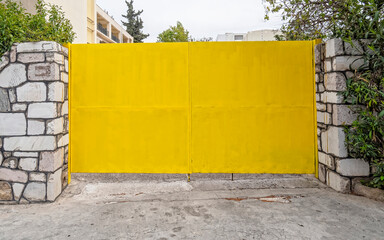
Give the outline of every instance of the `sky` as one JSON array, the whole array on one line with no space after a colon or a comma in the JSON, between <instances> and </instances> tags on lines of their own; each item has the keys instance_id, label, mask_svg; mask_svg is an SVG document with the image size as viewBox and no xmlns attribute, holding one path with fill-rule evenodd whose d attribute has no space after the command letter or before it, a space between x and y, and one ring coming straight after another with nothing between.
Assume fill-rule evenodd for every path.
<instances>
[{"instance_id":1,"label":"sky","mask_svg":"<svg viewBox=\"0 0 384 240\"><path fill-rule=\"evenodd\" d=\"M205 37L212 37L214 41L218 34L231 33L245 33L249 31L265 29L279 29L282 23L278 15L272 16L270 21L264 21L264 11L263 0L134 0L134 10L145 10L141 15L144 23L143 32L151 35L143 41L148 42L156 42L158 34L180 21L189 32L192 37L197 39ZM107 11L119 24L124 19L120 16L126 13L127 8L124 0L97 0L97 4L103 9Z\"/></svg>"}]
</instances>

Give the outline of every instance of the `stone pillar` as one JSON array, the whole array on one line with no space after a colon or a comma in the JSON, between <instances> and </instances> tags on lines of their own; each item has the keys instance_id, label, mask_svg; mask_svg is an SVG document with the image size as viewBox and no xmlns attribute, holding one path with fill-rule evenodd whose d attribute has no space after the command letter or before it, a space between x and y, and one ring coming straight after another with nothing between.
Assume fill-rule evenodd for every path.
<instances>
[{"instance_id":1,"label":"stone pillar","mask_svg":"<svg viewBox=\"0 0 384 240\"><path fill-rule=\"evenodd\" d=\"M11 51L5 53L1 59L0 68L0 203L21 203L54 201L67 185L68 151L69 136L68 131L68 50L55 42L36 42L32 43L13 44Z\"/></svg>"},{"instance_id":2,"label":"stone pillar","mask_svg":"<svg viewBox=\"0 0 384 240\"><path fill-rule=\"evenodd\" d=\"M356 118L349 105L343 102L342 91L346 90L346 80L353 75L353 71L364 63L360 56L365 49L356 42L357 49L353 48L350 44L345 43L340 39L331 39L325 43L317 45L315 49L316 75L316 80L317 92L316 97L317 105L318 143L319 149L318 153L319 161L319 179L326 184L337 191L347 193L351 191L351 179L355 177L370 176L370 168L369 163L361 159L353 159L349 154L345 144L345 139L344 126L350 125Z\"/></svg>"}]
</instances>

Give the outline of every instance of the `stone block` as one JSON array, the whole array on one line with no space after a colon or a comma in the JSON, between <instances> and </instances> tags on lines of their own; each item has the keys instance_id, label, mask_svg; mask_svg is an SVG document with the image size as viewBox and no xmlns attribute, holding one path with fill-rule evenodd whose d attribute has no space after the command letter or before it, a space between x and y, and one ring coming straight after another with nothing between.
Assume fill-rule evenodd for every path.
<instances>
[{"instance_id":1,"label":"stone block","mask_svg":"<svg viewBox=\"0 0 384 240\"><path fill-rule=\"evenodd\" d=\"M69 78L67 73L62 72L61 75L61 79L64 83L68 83L69 82Z\"/></svg>"},{"instance_id":2,"label":"stone block","mask_svg":"<svg viewBox=\"0 0 384 240\"><path fill-rule=\"evenodd\" d=\"M12 152L8 152L4 151L3 154L4 158L7 158L12 156Z\"/></svg>"},{"instance_id":3,"label":"stone block","mask_svg":"<svg viewBox=\"0 0 384 240\"><path fill-rule=\"evenodd\" d=\"M28 120L28 127L27 134L30 135L41 135L45 133L45 122L40 120Z\"/></svg>"},{"instance_id":4,"label":"stone block","mask_svg":"<svg viewBox=\"0 0 384 240\"><path fill-rule=\"evenodd\" d=\"M18 86L23 83L27 81L26 74L26 69L25 65L21 64L12 64L10 65L9 65L0 72L0 87L3 88L9 88Z\"/></svg>"},{"instance_id":5,"label":"stone block","mask_svg":"<svg viewBox=\"0 0 384 240\"><path fill-rule=\"evenodd\" d=\"M64 118L62 117L56 119L48 121L47 124L47 134L53 134L55 135L63 132L64 130Z\"/></svg>"},{"instance_id":6,"label":"stone block","mask_svg":"<svg viewBox=\"0 0 384 240\"><path fill-rule=\"evenodd\" d=\"M354 113L348 105L333 105L333 116L332 114L333 120L333 124L338 126L347 125L351 125L353 121L355 121L357 118L358 114Z\"/></svg>"},{"instance_id":7,"label":"stone block","mask_svg":"<svg viewBox=\"0 0 384 240\"><path fill-rule=\"evenodd\" d=\"M56 103L48 102L44 103L33 103L29 105L28 112L28 118L41 118L45 119L56 118L57 116L57 107Z\"/></svg>"},{"instance_id":8,"label":"stone block","mask_svg":"<svg viewBox=\"0 0 384 240\"><path fill-rule=\"evenodd\" d=\"M56 149L56 140L54 136L29 136L27 137L6 137L4 140L4 147L3 145L4 150L9 151L50 151Z\"/></svg>"},{"instance_id":9,"label":"stone block","mask_svg":"<svg viewBox=\"0 0 384 240\"><path fill-rule=\"evenodd\" d=\"M16 46L12 46L10 51L9 58L10 56L10 60L12 63L16 61L16 52L17 54L16 50Z\"/></svg>"},{"instance_id":10,"label":"stone block","mask_svg":"<svg viewBox=\"0 0 384 240\"><path fill-rule=\"evenodd\" d=\"M321 50L322 44L318 44L316 45L315 46L315 64L320 64L321 62Z\"/></svg>"},{"instance_id":11,"label":"stone block","mask_svg":"<svg viewBox=\"0 0 384 240\"><path fill-rule=\"evenodd\" d=\"M65 153L64 160L64 164L68 164L68 153ZM67 144L67 146L68 146L68 145Z\"/></svg>"},{"instance_id":12,"label":"stone block","mask_svg":"<svg viewBox=\"0 0 384 240\"><path fill-rule=\"evenodd\" d=\"M38 42L30 42L20 43L17 47L17 51L18 53L29 52L47 52L60 51L60 45L55 42L45 41L42 41Z\"/></svg>"},{"instance_id":13,"label":"stone block","mask_svg":"<svg viewBox=\"0 0 384 240\"><path fill-rule=\"evenodd\" d=\"M13 182L26 183L28 180L28 176L26 172L18 170L6 168L0 168L0 180L5 181Z\"/></svg>"},{"instance_id":14,"label":"stone block","mask_svg":"<svg viewBox=\"0 0 384 240\"><path fill-rule=\"evenodd\" d=\"M20 158L19 165L19 169L27 171L35 171L37 168L37 158Z\"/></svg>"},{"instance_id":15,"label":"stone block","mask_svg":"<svg viewBox=\"0 0 384 240\"><path fill-rule=\"evenodd\" d=\"M45 173L31 172L29 175L29 181L41 182L45 182L46 181L46 177Z\"/></svg>"},{"instance_id":16,"label":"stone block","mask_svg":"<svg viewBox=\"0 0 384 240\"><path fill-rule=\"evenodd\" d=\"M318 111L326 111L326 104L320 103L316 103L316 107Z\"/></svg>"},{"instance_id":17,"label":"stone block","mask_svg":"<svg viewBox=\"0 0 384 240\"><path fill-rule=\"evenodd\" d=\"M61 52L66 56L68 56L69 52L68 48L67 48L63 46L61 46Z\"/></svg>"},{"instance_id":18,"label":"stone block","mask_svg":"<svg viewBox=\"0 0 384 240\"><path fill-rule=\"evenodd\" d=\"M364 59L360 56L338 56L340 57L336 57L333 61L333 66L332 66L334 71L340 71L355 70L364 65Z\"/></svg>"},{"instance_id":19,"label":"stone block","mask_svg":"<svg viewBox=\"0 0 384 240\"><path fill-rule=\"evenodd\" d=\"M26 133L27 122L26 121L25 115L21 113L0 113L0 136L12 136L25 135Z\"/></svg>"},{"instance_id":20,"label":"stone block","mask_svg":"<svg viewBox=\"0 0 384 240\"><path fill-rule=\"evenodd\" d=\"M60 137L59 136L58 143L58 147L62 147L68 145L69 143L69 135L68 133L64 135Z\"/></svg>"},{"instance_id":21,"label":"stone block","mask_svg":"<svg viewBox=\"0 0 384 240\"><path fill-rule=\"evenodd\" d=\"M17 94L17 98L18 102L39 102L44 101L46 100L47 92L46 87L44 83L27 83L22 86L17 88L16 90Z\"/></svg>"},{"instance_id":22,"label":"stone block","mask_svg":"<svg viewBox=\"0 0 384 240\"><path fill-rule=\"evenodd\" d=\"M331 91L342 91L346 90L346 78L343 73L339 72L334 72L332 73L327 73L325 76L325 86L326 90Z\"/></svg>"},{"instance_id":23,"label":"stone block","mask_svg":"<svg viewBox=\"0 0 384 240\"><path fill-rule=\"evenodd\" d=\"M60 79L60 72L59 65L56 63L40 63L36 64L30 64L28 68L28 79L32 81L59 81Z\"/></svg>"},{"instance_id":24,"label":"stone block","mask_svg":"<svg viewBox=\"0 0 384 240\"><path fill-rule=\"evenodd\" d=\"M325 63L324 68L325 66L324 72L332 72L333 70L332 65L332 61L329 59L325 61Z\"/></svg>"},{"instance_id":25,"label":"stone block","mask_svg":"<svg viewBox=\"0 0 384 240\"><path fill-rule=\"evenodd\" d=\"M9 98L11 103L15 103L16 101L16 90L14 89L9 89L8 94L9 92Z\"/></svg>"},{"instance_id":26,"label":"stone block","mask_svg":"<svg viewBox=\"0 0 384 240\"><path fill-rule=\"evenodd\" d=\"M11 185L7 182L0 181L0 201L9 201L13 200L12 191Z\"/></svg>"},{"instance_id":27,"label":"stone block","mask_svg":"<svg viewBox=\"0 0 384 240\"><path fill-rule=\"evenodd\" d=\"M24 191L23 197L30 201L43 201L45 200L46 192L46 187L45 183L35 182L29 182L26 187Z\"/></svg>"},{"instance_id":28,"label":"stone block","mask_svg":"<svg viewBox=\"0 0 384 240\"><path fill-rule=\"evenodd\" d=\"M360 55L364 55L364 51L365 52L363 48L359 42L358 40L353 40L351 44L347 42L344 43L345 47L345 54L348 55L355 55L359 56Z\"/></svg>"},{"instance_id":29,"label":"stone block","mask_svg":"<svg viewBox=\"0 0 384 240\"><path fill-rule=\"evenodd\" d=\"M65 115L64 118L64 130L65 132L69 132L69 122L68 115Z\"/></svg>"},{"instance_id":30,"label":"stone block","mask_svg":"<svg viewBox=\"0 0 384 240\"><path fill-rule=\"evenodd\" d=\"M21 204L29 204L30 202L24 198L21 198L19 202Z\"/></svg>"},{"instance_id":31,"label":"stone block","mask_svg":"<svg viewBox=\"0 0 384 240\"><path fill-rule=\"evenodd\" d=\"M326 40L325 46L326 44L325 51L325 57L328 58L334 57L336 56L343 55L344 53L343 40L338 38L336 39L331 39L327 41Z\"/></svg>"},{"instance_id":32,"label":"stone block","mask_svg":"<svg viewBox=\"0 0 384 240\"><path fill-rule=\"evenodd\" d=\"M345 74L347 79L353 78L355 76L355 72L350 71L346 71Z\"/></svg>"},{"instance_id":33,"label":"stone block","mask_svg":"<svg viewBox=\"0 0 384 240\"><path fill-rule=\"evenodd\" d=\"M46 53L46 61L49 62L55 62L60 64L64 64L64 55L57 53Z\"/></svg>"},{"instance_id":34,"label":"stone block","mask_svg":"<svg viewBox=\"0 0 384 240\"><path fill-rule=\"evenodd\" d=\"M8 95L8 91L5 89L1 89L0 87L0 112L9 112L11 109L10 101Z\"/></svg>"},{"instance_id":35,"label":"stone block","mask_svg":"<svg viewBox=\"0 0 384 240\"><path fill-rule=\"evenodd\" d=\"M342 95L338 92L325 92L324 94L323 92L322 98L321 100L325 103L336 103L338 104L343 103L343 99L344 99Z\"/></svg>"},{"instance_id":36,"label":"stone block","mask_svg":"<svg viewBox=\"0 0 384 240\"><path fill-rule=\"evenodd\" d=\"M12 111L15 112L25 112L27 108L27 104L15 103L16 104L12 104Z\"/></svg>"},{"instance_id":37,"label":"stone block","mask_svg":"<svg viewBox=\"0 0 384 240\"><path fill-rule=\"evenodd\" d=\"M16 169L18 165L18 159L14 157L10 157L10 158L5 159L2 164L2 166L8 168L12 169Z\"/></svg>"},{"instance_id":38,"label":"stone block","mask_svg":"<svg viewBox=\"0 0 384 240\"><path fill-rule=\"evenodd\" d=\"M334 189L335 190L342 193L349 193L351 189L351 183L349 178L343 177L336 173L332 171L327 171L327 185Z\"/></svg>"},{"instance_id":39,"label":"stone block","mask_svg":"<svg viewBox=\"0 0 384 240\"><path fill-rule=\"evenodd\" d=\"M48 174L47 189L47 200L49 201L53 201L61 194L62 190L62 169L60 168L54 173Z\"/></svg>"},{"instance_id":40,"label":"stone block","mask_svg":"<svg viewBox=\"0 0 384 240\"><path fill-rule=\"evenodd\" d=\"M24 63L33 63L44 62L45 60L45 58L44 53L20 53L18 56L18 61Z\"/></svg>"},{"instance_id":41,"label":"stone block","mask_svg":"<svg viewBox=\"0 0 384 240\"><path fill-rule=\"evenodd\" d=\"M318 84L318 92L324 92L325 90L324 84L323 83L319 83L321 84Z\"/></svg>"},{"instance_id":42,"label":"stone block","mask_svg":"<svg viewBox=\"0 0 384 240\"><path fill-rule=\"evenodd\" d=\"M63 102L64 100L64 84L61 82L53 82L48 85L48 100L50 101Z\"/></svg>"},{"instance_id":43,"label":"stone block","mask_svg":"<svg viewBox=\"0 0 384 240\"><path fill-rule=\"evenodd\" d=\"M64 149L62 148L60 148L55 151L47 152L43 152L40 156L40 158L39 171L48 172L53 172L55 171L63 165L64 157Z\"/></svg>"},{"instance_id":44,"label":"stone block","mask_svg":"<svg viewBox=\"0 0 384 240\"><path fill-rule=\"evenodd\" d=\"M335 168L335 162L333 157L329 155L322 152L318 152L318 158L319 162L325 165L332 170L336 169Z\"/></svg>"},{"instance_id":45,"label":"stone block","mask_svg":"<svg viewBox=\"0 0 384 240\"><path fill-rule=\"evenodd\" d=\"M69 68L68 59L65 59L64 65L65 67L64 71L65 69L65 72L69 73L67 72L69 72Z\"/></svg>"},{"instance_id":46,"label":"stone block","mask_svg":"<svg viewBox=\"0 0 384 240\"><path fill-rule=\"evenodd\" d=\"M14 183L13 185L12 183L13 192L15 201L19 201L23 190L24 190L25 185L20 183Z\"/></svg>"},{"instance_id":47,"label":"stone block","mask_svg":"<svg viewBox=\"0 0 384 240\"><path fill-rule=\"evenodd\" d=\"M325 112L319 112L321 111L317 112L317 122L318 122L326 124L331 124L331 115L329 113Z\"/></svg>"},{"instance_id":48,"label":"stone block","mask_svg":"<svg viewBox=\"0 0 384 240\"><path fill-rule=\"evenodd\" d=\"M326 168L323 164L319 164L318 169L318 174L319 172L318 178L321 182L326 183Z\"/></svg>"},{"instance_id":49,"label":"stone block","mask_svg":"<svg viewBox=\"0 0 384 240\"><path fill-rule=\"evenodd\" d=\"M344 128L340 127L336 127L330 126L327 131L322 132L321 136L322 148L324 152L332 154L337 157L344 158L348 156L348 152L346 147L345 144L345 137Z\"/></svg>"},{"instance_id":50,"label":"stone block","mask_svg":"<svg viewBox=\"0 0 384 240\"><path fill-rule=\"evenodd\" d=\"M69 104L68 106L68 101L65 101L62 106L61 115L63 116L68 114L69 113L68 108Z\"/></svg>"},{"instance_id":51,"label":"stone block","mask_svg":"<svg viewBox=\"0 0 384 240\"><path fill-rule=\"evenodd\" d=\"M341 159L336 162L336 171L339 173L344 176L357 177L369 176L370 174L370 168L369 163L361 159Z\"/></svg>"},{"instance_id":52,"label":"stone block","mask_svg":"<svg viewBox=\"0 0 384 240\"><path fill-rule=\"evenodd\" d=\"M64 169L62 172L61 180L62 184L62 191L68 184L68 169Z\"/></svg>"},{"instance_id":53,"label":"stone block","mask_svg":"<svg viewBox=\"0 0 384 240\"><path fill-rule=\"evenodd\" d=\"M4 56L0 58L0 71L6 67L9 63L9 61L8 57Z\"/></svg>"},{"instance_id":54,"label":"stone block","mask_svg":"<svg viewBox=\"0 0 384 240\"><path fill-rule=\"evenodd\" d=\"M3 156L2 152L0 150L0 167L2 164L4 159ZM1 148L1 147L0 146L0 148Z\"/></svg>"},{"instance_id":55,"label":"stone block","mask_svg":"<svg viewBox=\"0 0 384 240\"><path fill-rule=\"evenodd\" d=\"M14 151L13 156L18 157L38 157L38 152L15 152Z\"/></svg>"}]
</instances>

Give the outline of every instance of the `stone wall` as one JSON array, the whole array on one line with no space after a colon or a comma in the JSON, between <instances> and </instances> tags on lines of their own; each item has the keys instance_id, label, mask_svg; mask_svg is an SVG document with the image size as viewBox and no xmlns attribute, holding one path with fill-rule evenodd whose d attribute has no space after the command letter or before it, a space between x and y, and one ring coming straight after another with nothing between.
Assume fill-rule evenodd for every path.
<instances>
[{"instance_id":1,"label":"stone wall","mask_svg":"<svg viewBox=\"0 0 384 240\"><path fill-rule=\"evenodd\" d=\"M68 148L69 137L68 132L68 50L55 42L38 42L34 43L22 43L13 45L11 50L1 57L0 68L0 203L21 203L54 201L61 193L67 184Z\"/></svg>"},{"instance_id":2,"label":"stone wall","mask_svg":"<svg viewBox=\"0 0 384 240\"><path fill-rule=\"evenodd\" d=\"M346 80L353 75L353 71L364 63L360 56L363 51L368 51L356 42L356 48L347 43L345 43L340 39L332 39L315 47L316 77L317 94L316 97L317 105L318 143L319 149L318 153L319 161L319 179L326 184L337 191L347 193L351 191L351 180L355 177L362 177L370 175L371 170L368 162L360 159L353 159L349 154L345 144L345 139L344 126L349 125L356 119L356 115L351 111L351 107L343 102L343 97L339 94L346 89Z\"/></svg>"}]
</instances>

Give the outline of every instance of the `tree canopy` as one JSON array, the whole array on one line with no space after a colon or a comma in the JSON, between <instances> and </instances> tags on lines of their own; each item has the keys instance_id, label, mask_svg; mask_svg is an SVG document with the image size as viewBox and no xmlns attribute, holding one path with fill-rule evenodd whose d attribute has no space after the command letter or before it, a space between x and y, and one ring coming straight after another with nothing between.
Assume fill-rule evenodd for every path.
<instances>
[{"instance_id":1,"label":"tree canopy","mask_svg":"<svg viewBox=\"0 0 384 240\"><path fill-rule=\"evenodd\" d=\"M157 38L157 42L188 42L190 39L189 33L184 27L181 22L178 21L176 25L177 26L171 26L166 30L159 34Z\"/></svg>"},{"instance_id":2,"label":"tree canopy","mask_svg":"<svg viewBox=\"0 0 384 240\"><path fill-rule=\"evenodd\" d=\"M144 34L142 30L143 28L143 21L140 17L140 16L143 12L143 10L141 10L135 11L133 7L133 0L129 1L125 0L125 2L128 8L127 11L126 15L122 15L126 20L126 22L122 21L122 25L126 27L126 31L134 38L134 42L137 43L142 43L144 39L148 37L150 35L148 34Z\"/></svg>"},{"instance_id":3,"label":"tree canopy","mask_svg":"<svg viewBox=\"0 0 384 240\"><path fill-rule=\"evenodd\" d=\"M363 38L371 38L373 34L369 29L371 22L375 22L377 17L382 18L383 16L382 7L384 0L264 0L265 4L266 14L265 19L268 20L271 13L280 13L285 23L281 29L283 34L278 37L282 40L301 40L318 39L338 37L348 37L356 39Z\"/></svg>"}]
</instances>

